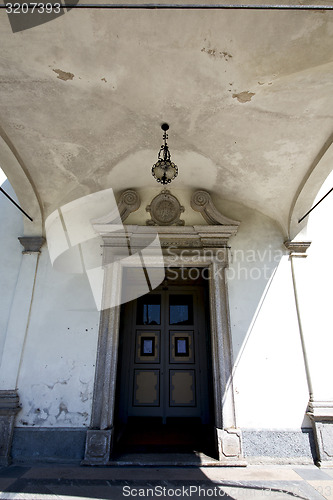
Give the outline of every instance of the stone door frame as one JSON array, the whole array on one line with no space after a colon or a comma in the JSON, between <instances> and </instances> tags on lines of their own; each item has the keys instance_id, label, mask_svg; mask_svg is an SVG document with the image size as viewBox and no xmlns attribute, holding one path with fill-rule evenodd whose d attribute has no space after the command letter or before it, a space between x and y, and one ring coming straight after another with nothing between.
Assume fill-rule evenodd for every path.
<instances>
[{"instance_id":1,"label":"stone door frame","mask_svg":"<svg viewBox=\"0 0 333 500\"><path fill-rule=\"evenodd\" d=\"M243 458L241 432L236 425L233 382L233 364L227 288L225 270L228 265L228 239L237 232L238 227L233 225L189 226L180 227L170 226L125 226L123 233L112 233L112 229L106 224L101 223L94 226L103 238L103 252L104 262L110 262L112 258L120 256L122 252L116 250L122 235L131 244L158 233L164 257L164 267L185 267L208 268L210 273L209 286L210 320L212 359L215 432L219 461L226 465L245 465ZM109 463L112 449L114 429L114 416L116 391L120 317L120 305L101 311L92 410L91 425L87 433L84 464L91 465L105 465ZM105 271L103 295L115 300L121 292L123 268L127 266L124 261L116 259L112 266ZM146 266L156 266L156 257L150 256L144 258ZM172 257L167 249L173 248ZM186 259L182 256L186 251Z\"/></svg>"}]
</instances>

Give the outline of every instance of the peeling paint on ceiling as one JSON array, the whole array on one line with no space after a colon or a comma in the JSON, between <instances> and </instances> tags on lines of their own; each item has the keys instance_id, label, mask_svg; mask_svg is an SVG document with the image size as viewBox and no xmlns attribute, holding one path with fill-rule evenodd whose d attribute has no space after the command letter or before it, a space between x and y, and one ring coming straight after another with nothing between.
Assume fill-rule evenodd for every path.
<instances>
[{"instance_id":1,"label":"peeling paint on ceiling","mask_svg":"<svg viewBox=\"0 0 333 500\"><path fill-rule=\"evenodd\" d=\"M242 92L237 94L233 94L232 97L237 99L240 103L245 103L251 101L252 97L256 94L248 91L244 91Z\"/></svg>"},{"instance_id":2,"label":"peeling paint on ceiling","mask_svg":"<svg viewBox=\"0 0 333 500\"><path fill-rule=\"evenodd\" d=\"M72 73L63 71L59 69L53 69L54 72L57 73L58 76L56 77L58 78L65 81L69 80L73 80L74 76L74 74Z\"/></svg>"},{"instance_id":3,"label":"peeling paint on ceiling","mask_svg":"<svg viewBox=\"0 0 333 500\"><path fill-rule=\"evenodd\" d=\"M127 187L157 188L150 173L162 141L160 123L170 123L169 145L173 160L179 166L179 174L171 186L175 189L191 189L199 187L212 191L222 199L233 201L257 210L285 224L294 198L314 160L332 132L333 126L333 17L331 12L208 11L126 10L108 12L88 9L74 9L64 17L14 35L6 18L0 18L1 59L0 64L0 126L10 140L37 192L46 216L58 206L95 191L111 187L116 192ZM21 198L24 194L23 183L13 187ZM8 175L12 166L9 161L1 167ZM30 206L28 199L21 201L22 206ZM59 80L72 82L65 85Z\"/></svg>"}]
</instances>

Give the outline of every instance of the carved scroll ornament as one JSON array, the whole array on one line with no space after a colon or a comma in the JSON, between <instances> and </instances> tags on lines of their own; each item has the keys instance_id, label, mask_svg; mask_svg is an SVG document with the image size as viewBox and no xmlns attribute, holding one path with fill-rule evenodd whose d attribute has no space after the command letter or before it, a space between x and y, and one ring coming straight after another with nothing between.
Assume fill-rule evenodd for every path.
<instances>
[{"instance_id":1,"label":"carved scroll ornament","mask_svg":"<svg viewBox=\"0 0 333 500\"><path fill-rule=\"evenodd\" d=\"M90 221L95 224L120 224L119 215L120 215L121 222L124 222L131 213L139 209L141 204L141 200L138 194L135 190L129 189L122 193L116 207L110 212L106 215L100 218Z\"/></svg>"},{"instance_id":2,"label":"carved scroll ornament","mask_svg":"<svg viewBox=\"0 0 333 500\"><path fill-rule=\"evenodd\" d=\"M191 201L191 205L192 209L201 213L201 214L208 224L215 225L228 225L239 226L240 222L228 218L221 214L215 206L213 202L209 193L202 190L200 190L195 192L192 196Z\"/></svg>"}]
</instances>

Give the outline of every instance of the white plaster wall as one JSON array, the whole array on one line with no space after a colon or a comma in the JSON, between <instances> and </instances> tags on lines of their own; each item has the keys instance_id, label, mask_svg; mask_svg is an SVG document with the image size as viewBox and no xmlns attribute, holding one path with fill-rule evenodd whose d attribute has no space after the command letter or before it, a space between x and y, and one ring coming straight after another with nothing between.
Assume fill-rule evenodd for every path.
<instances>
[{"instance_id":1,"label":"white plaster wall","mask_svg":"<svg viewBox=\"0 0 333 500\"><path fill-rule=\"evenodd\" d=\"M289 260L283 245L284 236L279 226L271 219L255 211L230 202L219 203L215 201L226 216L241 220L238 235L231 240L230 265L228 280L231 325L234 357L234 376L237 425L242 428L267 429L296 429L310 425L305 415L308 398L308 392L295 308ZM83 427L89 425L92 399L98 330L99 314L95 307L89 284L85 275L71 275L58 272L52 268L46 247L41 254L31 315L18 381L18 387L23 408L17 418L17 426L68 427ZM317 279L318 253L303 262L312 266L312 280ZM309 320L308 325L314 322L308 298L302 297ZM330 384L324 390L320 376L317 384L326 394ZM312 364L318 366L317 357ZM328 313L322 317L328 321ZM12 227L8 216L7 224ZM20 247L17 256L21 258ZM327 298L325 305L329 310ZM329 355L325 353L327 363ZM327 376L330 370L327 364Z\"/></svg>"},{"instance_id":2,"label":"white plaster wall","mask_svg":"<svg viewBox=\"0 0 333 500\"><path fill-rule=\"evenodd\" d=\"M96 308L86 275L73 275L57 272L51 266L47 249L44 247L40 258L30 323L24 348L23 359L18 378L18 387L22 409L18 415L16 425L21 426L56 427L80 427L89 426L92 400L99 319L99 313Z\"/></svg>"},{"instance_id":3,"label":"white plaster wall","mask_svg":"<svg viewBox=\"0 0 333 500\"><path fill-rule=\"evenodd\" d=\"M280 228L269 218L257 212L246 209L238 209L237 218L242 221L238 233L231 241L231 264L227 272L230 304L230 313L234 360L234 382L237 425L242 428L267 429L296 429L311 425L305 414L309 398L297 320L292 284L290 264L283 242L284 238Z\"/></svg>"},{"instance_id":4,"label":"white plaster wall","mask_svg":"<svg viewBox=\"0 0 333 500\"><path fill-rule=\"evenodd\" d=\"M6 333L9 316L14 294L22 257L22 252L23 248L19 242L18 237L23 236L23 224L22 215L14 205L0 192L0 253L1 257L0 262L0 364L2 356ZM16 196L10 184L7 180L1 187L17 202Z\"/></svg>"},{"instance_id":5,"label":"white plaster wall","mask_svg":"<svg viewBox=\"0 0 333 500\"><path fill-rule=\"evenodd\" d=\"M308 258L295 261L295 274L304 335L315 401L333 401L333 387L332 383L333 375L333 306L332 298L333 274L332 252L333 244L332 217L333 213L333 192L313 210L309 217L306 238L313 242L307 252ZM314 203L318 202L333 186L333 171L323 185Z\"/></svg>"}]
</instances>

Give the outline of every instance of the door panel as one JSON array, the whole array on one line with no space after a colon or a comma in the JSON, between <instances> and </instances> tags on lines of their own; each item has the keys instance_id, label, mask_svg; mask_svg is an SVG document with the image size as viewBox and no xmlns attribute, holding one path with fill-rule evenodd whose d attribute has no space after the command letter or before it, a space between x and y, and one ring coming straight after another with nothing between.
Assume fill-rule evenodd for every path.
<instances>
[{"instance_id":1,"label":"door panel","mask_svg":"<svg viewBox=\"0 0 333 500\"><path fill-rule=\"evenodd\" d=\"M152 406L159 407L160 403L159 376L160 375L159 370L154 370L134 369L134 379L133 402L133 407L146 406Z\"/></svg>"},{"instance_id":2,"label":"door panel","mask_svg":"<svg viewBox=\"0 0 333 500\"><path fill-rule=\"evenodd\" d=\"M180 370L170 369L170 394L169 407L182 407L187 406L196 407L196 393L195 374L195 370Z\"/></svg>"},{"instance_id":3,"label":"door panel","mask_svg":"<svg viewBox=\"0 0 333 500\"><path fill-rule=\"evenodd\" d=\"M181 363L194 363L195 359L194 332L192 331L174 331L170 330L170 339L169 343L170 353L170 364Z\"/></svg>"},{"instance_id":4,"label":"door panel","mask_svg":"<svg viewBox=\"0 0 333 500\"><path fill-rule=\"evenodd\" d=\"M146 363L144 364L153 363L158 364L160 361L160 331L149 331L145 330L143 331L137 330L136 333L135 363L138 364Z\"/></svg>"},{"instance_id":5,"label":"door panel","mask_svg":"<svg viewBox=\"0 0 333 500\"><path fill-rule=\"evenodd\" d=\"M128 417L160 417L164 423L170 417L199 417L203 423L208 423L209 417L207 363L207 352L203 297L203 290L192 287L169 287L169 290L157 290L126 305L124 311L125 318L121 335L123 335L123 351L121 364L120 416L124 423Z\"/></svg>"}]
</instances>

